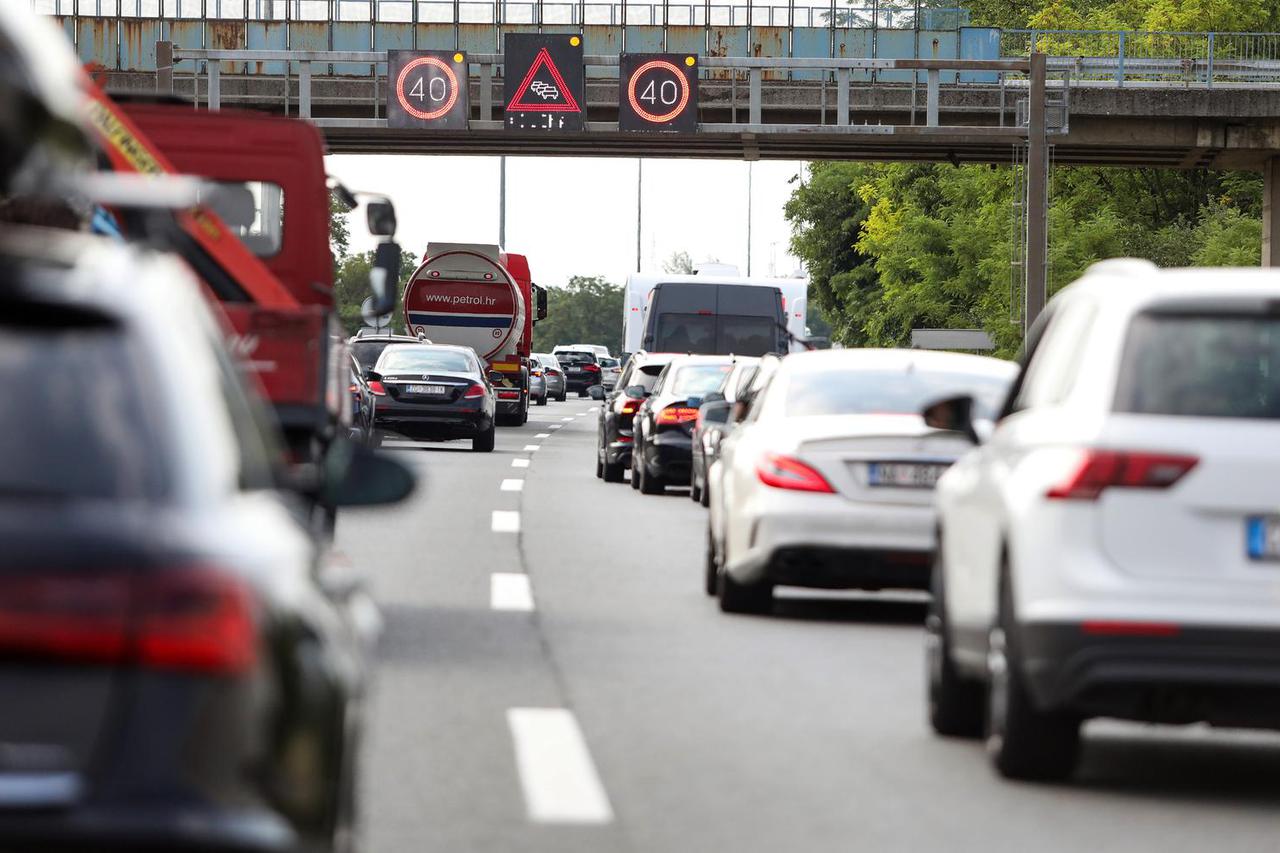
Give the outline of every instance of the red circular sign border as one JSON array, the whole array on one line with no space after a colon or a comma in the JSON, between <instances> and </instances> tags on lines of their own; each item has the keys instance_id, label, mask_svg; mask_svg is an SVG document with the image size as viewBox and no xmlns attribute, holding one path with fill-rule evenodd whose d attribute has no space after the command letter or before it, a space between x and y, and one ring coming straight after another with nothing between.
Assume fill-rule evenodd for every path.
<instances>
[{"instance_id":1,"label":"red circular sign border","mask_svg":"<svg viewBox=\"0 0 1280 853\"><path fill-rule=\"evenodd\" d=\"M690 86L684 72L673 63L666 60L652 60L643 64L631 74L628 84L628 100L633 111L643 120L655 124L662 124L673 120L683 113L688 104L690 96ZM635 91L640 75L654 68L661 68L671 71L679 81L681 89L681 100L673 110L660 115L650 113L638 104Z\"/></svg>"},{"instance_id":2,"label":"red circular sign border","mask_svg":"<svg viewBox=\"0 0 1280 853\"><path fill-rule=\"evenodd\" d=\"M413 60L404 66L397 78L396 87L396 96L402 108L411 115L420 120L427 121L435 120L448 113L457 102L459 88L457 78L453 71L445 61L435 56L423 56ZM416 109L409 104L403 88L407 74L414 69L424 64L431 65L440 69L445 73L450 84L450 94L443 107L433 112L424 112Z\"/></svg>"}]
</instances>

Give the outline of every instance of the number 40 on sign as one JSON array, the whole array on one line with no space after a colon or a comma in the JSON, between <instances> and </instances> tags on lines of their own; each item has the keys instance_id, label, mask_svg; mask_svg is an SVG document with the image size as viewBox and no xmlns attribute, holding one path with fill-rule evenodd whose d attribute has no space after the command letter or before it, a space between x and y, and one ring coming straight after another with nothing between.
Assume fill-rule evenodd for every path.
<instances>
[{"instance_id":1,"label":"number 40 on sign","mask_svg":"<svg viewBox=\"0 0 1280 853\"><path fill-rule=\"evenodd\" d=\"M470 111L468 95L466 54L459 51L388 51L388 80L387 121L390 128L467 129Z\"/></svg>"},{"instance_id":2,"label":"number 40 on sign","mask_svg":"<svg viewBox=\"0 0 1280 853\"><path fill-rule=\"evenodd\" d=\"M697 128L697 56L685 54L623 54L620 59L619 128L624 131L695 132Z\"/></svg>"}]
</instances>

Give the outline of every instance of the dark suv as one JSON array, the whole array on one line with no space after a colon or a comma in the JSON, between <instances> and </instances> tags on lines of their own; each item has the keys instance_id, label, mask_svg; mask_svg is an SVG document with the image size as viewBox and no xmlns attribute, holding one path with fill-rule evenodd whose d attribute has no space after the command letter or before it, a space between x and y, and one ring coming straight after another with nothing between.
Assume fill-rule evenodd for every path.
<instances>
[{"instance_id":1,"label":"dark suv","mask_svg":"<svg viewBox=\"0 0 1280 853\"><path fill-rule=\"evenodd\" d=\"M586 396L589 388L602 384L602 370L594 352L583 350L561 351L555 353L556 358L565 370L566 392L576 392L581 396Z\"/></svg>"},{"instance_id":2,"label":"dark suv","mask_svg":"<svg viewBox=\"0 0 1280 853\"><path fill-rule=\"evenodd\" d=\"M633 416L657 381L657 377L674 356L670 354L649 354L641 352L632 355L623 369L613 392L606 396L599 410L596 475L608 482L621 482L624 473L631 465Z\"/></svg>"},{"instance_id":3,"label":"dark suv","mask_svg":"<svg viewBox=\"0 0 1280 853\"><path fill-rule=\"evenodd\" d=\"M359 363L362 371L372 370L384 349L391 344L431 343L428 340L406 335L376 332L371 333L364 330L348 339L350 350Z\"/></svg>"}]
</instances>

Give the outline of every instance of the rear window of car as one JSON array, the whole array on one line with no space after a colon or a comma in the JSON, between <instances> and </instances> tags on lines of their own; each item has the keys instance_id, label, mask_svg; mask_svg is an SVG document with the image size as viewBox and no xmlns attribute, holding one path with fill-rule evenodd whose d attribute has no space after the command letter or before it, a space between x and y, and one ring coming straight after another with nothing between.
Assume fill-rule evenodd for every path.
<instances>
[{"instance_id":1,"label":"rear window of car","mask_svg":"<svg viewBox=\"0 0 1280 853\"><path fill-rule=\"evenodd\" d=\"M576 351L571 352L563 351L556 354L557 360L563 365L573 365L592 364L596 363L596 356L592 353Z\"/></svg>"},{"instance_id":2,"label":"rear window of car","mask_svg":"<svg viewBox=\"0 0 1280 853\"><path fill-rule=\"evenodd\" d=\"M1225 315L1143 314L1131 321L1122 359L1114 410L1123 413L1250 419L1280 419L1280 317L1249 315Z\"/></svg>"},{"instance_id":3,"label":"rear window of car","mask_svg":"<svg viewBox=\"0 0 1280 853\"><path fill-rule=\"evenodd\" d=\"M407 372L419 372L423 373L435 371L452 372L474 372L478 369L473 361L466 353L456 350L436 349L426 345L411 345L403 348L398 347L387 349L377 366L380 373Z\"/></svg>"},{"instance_id":4,"label":"rear window of car","mask_svg":"<svg viewBox=\"0 0 1280 853\"><path fill-rule=\"evenodd\" d=\"M23 318L11 315L0 322L0 383L14 395L0 410L0 501L53 498L93 499L155 502L167 494L169 481L153 406L154 383L147 378L142 356L120 328L100 322L70 328L20 322Z\"/></svg>"},{"instance_id":5,"label":"rear window of car","mask_svg":"<svg viewBox=\"0 0 1280 853\"><path fill-rule=\"evenodd\" d=\"M1009 378L953 372L930 371L825 369L798 371L789 376L786 390L785 415L792 416L867 414L919 414L926 404L944 397L969 394L975 398L975 417L993 420L1009 386Z\"/></svg>"},{"instance_id":6,"label":"rear window of car","mask_svg":"<svg viewBox=\"0 0 1280 853\"><path fill-rule=\"evenodd\" d=\"M352 353L364 369L372 369L377 362L378 358L389 343L385 341L357 341L350 344Z\"/></svg>"},{"instance_id":7,"label":"rear window of car","mask_svg":"<svg viewBox=\"0 0 1280 853\"><path fill-rule=\"evenodd\" d=\"M733 369L732 364L698 364L679 367L666 388L674 395L704 395L719 389L725 378Z\"/></svg>"}]
</instances>

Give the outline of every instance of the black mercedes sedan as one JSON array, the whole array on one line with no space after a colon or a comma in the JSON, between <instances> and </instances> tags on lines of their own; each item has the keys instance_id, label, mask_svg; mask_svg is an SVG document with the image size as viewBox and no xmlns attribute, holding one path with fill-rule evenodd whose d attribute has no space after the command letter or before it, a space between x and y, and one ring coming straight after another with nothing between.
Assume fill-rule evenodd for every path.
<instances>
[{"instance_id":1,"label":"black mercedes sedan","mask_svg":"<svg viewBox=\"0 0 1280 853\"><path fill-rule=\"evenodd\" d=\"M471 439L473 451L488 452L494 449L496 396L482 363L471 348L463 346L418 343L389 345L383 350L373 370L366 372L366 377L376 397L374 446L378 446L387 433L414 440L436 441L456 439Z\"/></svg>"},{"instance_id":2,"label":"black mercedes sedan","mask_svg":"<svg viewBox=\"0 0 1280 853\"><path fill-rule=\"evenodd\" d=\"M355 767L372 636L361 628L359 586L336 574L326 546L308 530L308 497L339 505L385 503L408 495L414 476L399 463L346 440L336 440L321 465L285 468L276 424L243 382L197 283L177 260L84 235L8 228L0 232L0 383L24 389L19 403L0 407L0 828L0 849L328 851L346 849L355 816Z\"/></svg>"},{"instance_id":3,"label":"black mercedes sedan","mask_svg":"<svg viewBox=\"0 0 1280 853\"><path fill-rule=\"evenodd\" d=\"M631 456L631 484L645 494L660 494L668 486L689 484L692 458L692 433L703 397L715 391L733 370L734 357L717 355L686 355L673 358L663 370L649 395L639 407L633 418L633 448Z\"/></svg>"}]
</instances>

